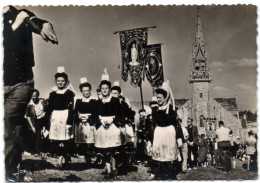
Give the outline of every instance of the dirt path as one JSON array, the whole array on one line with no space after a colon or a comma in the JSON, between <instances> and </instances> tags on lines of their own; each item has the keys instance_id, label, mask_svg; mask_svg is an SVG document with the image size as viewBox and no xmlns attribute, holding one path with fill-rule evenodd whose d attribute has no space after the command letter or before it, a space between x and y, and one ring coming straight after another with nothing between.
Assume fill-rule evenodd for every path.
<instances>
[{"instance_id":1,"label":"dirt path","mask_svg":"<svg viewBox=\"0 0 260 183\"><path fill-rule=\"evenodd\" d=\"M42 181L105 181L104 176L104 168L95 168L87 169L85 164L84 159L76 158L72 158L72 164L71 162L66 170L58 170L55 166L57 159L55 158L47 158L43 160L32 156L23 156L23 165L25 169L26 173L26 177L31 177L33 182ZM206 168L200 167L196 170L192 170L184 174L176 176L178 180L253 180L258 178L258 174L255 172L249 172L242 168L244 162L237 161L237 169L233 169L230 173L226 174L219 170L214 167L208 167ZM118 178L118 180L137 181L146 180L151 180L151 178L147 172L148 171L148 167L141 165L131 167L126 174L121 174Z\"/></svg>"}]
</instances>

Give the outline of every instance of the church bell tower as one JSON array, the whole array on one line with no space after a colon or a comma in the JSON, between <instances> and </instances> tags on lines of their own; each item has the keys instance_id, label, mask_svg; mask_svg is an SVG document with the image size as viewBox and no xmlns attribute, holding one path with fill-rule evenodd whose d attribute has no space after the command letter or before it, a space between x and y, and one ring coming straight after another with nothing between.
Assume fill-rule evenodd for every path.
<instances>
[{"instance_id":1,"label":"church bell tower","mask_svg":"<svg viewBox=\"0 0 260 183\"><path fill-rule=\"evenodd\" d=\"M210 100L209 95L209 83L211 83L212 82L211 75L208 68L207 58L206 43L205 43L203 38L201 22L200 15L200 8L198 7L197 15L196 32L194 43L192 45L192 60L193 64L192 69L189 80L189 82L192 86L192 112L191 116L193 119L194 123L198 128L200 134L205 132L205 119L209 117L209 111L208 109Z\"/></svg>"}]
</instances>

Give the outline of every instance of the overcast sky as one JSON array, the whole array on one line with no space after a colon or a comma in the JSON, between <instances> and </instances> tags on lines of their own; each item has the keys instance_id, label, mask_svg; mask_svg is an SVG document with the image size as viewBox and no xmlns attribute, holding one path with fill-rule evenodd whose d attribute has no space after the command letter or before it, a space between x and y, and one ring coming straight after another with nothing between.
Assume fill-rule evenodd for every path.
<instances>
[{"instance_id":1,"label":"overcast sky","mask_svg":"<svg viewBox=\"0 0 260 183\"><path fill-rule=\"evenodd\" d=\"M56 72L57 66L65 66L66 72L69 76L70 81L76 90L78 98L80 95L78 88L80 77L86 76L93 87L93 93L94 95L104 69L106 67L110 76L110 81L119 80L124 94L130 100L140 100L139 88L133 88L128 80L126 83L121 80L121 70L118 69L118 62L121 63L120 46L119 35L114 35L113 31L156 25L159 28L153 29L149 29L148 36L148 44L163 43L162 50L162 56L164 68L164 75L165 79L169 79L175 98L191 98L192 92L191 86L188 82L190 72L192 68L192 53L191 46L194 40L197 8L196 6L157 6L135 7L98 7L26 7L32 11L40 18L49 20L53 25L58 37L59 45L54 45L44 42L38 34L34 36L34 48L36 66L34 68L36 87L41 93L41 97L48 97L51 87L55 85L54 76ZM238 105L240 110L249 109L255 112L257 103L256 92L256 78L257 74L256 53L256 30L257 26L256 21L257 15L255 6L201 6L200 10L203 35L207 45L209 69L213 76L213 81L210 85L211 97L237 97ZM144 100L150 100L152 95L152 89L146 80L143 85Z\"/></svg>"}]
</instances>

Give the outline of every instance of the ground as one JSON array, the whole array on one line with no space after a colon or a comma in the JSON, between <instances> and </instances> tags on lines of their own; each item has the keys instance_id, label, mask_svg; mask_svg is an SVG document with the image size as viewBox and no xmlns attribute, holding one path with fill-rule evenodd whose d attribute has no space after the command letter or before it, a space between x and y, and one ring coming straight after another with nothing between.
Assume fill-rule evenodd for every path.
<instances>
[{"instance_id":1,"label":"ground","mask_svg":"<svg viewBox=\"0 0 260 183\"><path fill-rule=\"evenodd\" d=\"M72 161L69 165L66 170L59 170L56 168L57 158L50 158L48 157L44 159L30 155L23 155L23 167L26 173L25 180L29 177L33 182L42 181L104 181L104 168L95 168L87 169L85 163L84 158L72 158ZM258 178L257 172L249 171L245 170L245 162L237 160L237 168L232 170L230 173L223 173L222 171L211 166L206 168L200 167L196 170L191 170L185 174L176 175L178 180L254 180ZM149 168L141 164L135 166L126 174L120 175L117 180L126 180L130 181L145 180L151 180L151 178L147 172Z\"/></svg>"}]
</instances>

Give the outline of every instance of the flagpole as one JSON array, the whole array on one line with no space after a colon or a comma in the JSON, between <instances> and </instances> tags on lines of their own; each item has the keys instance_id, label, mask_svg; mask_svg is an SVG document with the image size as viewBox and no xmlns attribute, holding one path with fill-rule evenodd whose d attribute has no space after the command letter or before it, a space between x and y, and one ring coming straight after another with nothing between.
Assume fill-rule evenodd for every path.
<instances>
[{"instance_id":1,"label":"flagpole","mask_svg":"<svg viewBox=\"0 0 260 183\"><path fill-rule=\"evenodd\" d=\"M140 82L140 87L139 85L141 98L142 109L144 109L143 95L142 90L142 79Z\"/></svg>"},{"instance_id":2,"label":"flagpole","mask_svg":"<svg viewBox=\"0 0 260 183\"><path fill-rule=\"evenodd\" d=\"M154 25L154 26L145 27L132 29L128 29L131 30L139 29L146 28L156 28L158 27ZM113 34L116 34L123 31L125 31L127 30L123 30L121 31L114 31Z\"/></svg>"}]
</instances>

